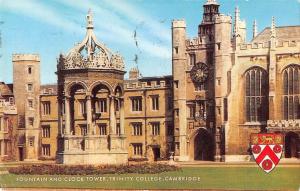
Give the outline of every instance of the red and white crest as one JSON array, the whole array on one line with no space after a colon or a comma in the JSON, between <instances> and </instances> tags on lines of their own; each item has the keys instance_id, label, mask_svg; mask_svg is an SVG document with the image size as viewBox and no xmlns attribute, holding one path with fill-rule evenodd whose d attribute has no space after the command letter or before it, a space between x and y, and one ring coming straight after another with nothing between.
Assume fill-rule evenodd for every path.
<instances>
[{"instance_id":1,"label":"red and white crest","mask_svg":"<svg viewBox=\"0 0 300 191\"><path fill-rule=\"evenodd\" d=\"M280 161L283 149L283 134L269 133L267 134L251 134L251 150L257 164L267 173L271 172L276 166L279 162Z\"/></svg>"}]
</instances>

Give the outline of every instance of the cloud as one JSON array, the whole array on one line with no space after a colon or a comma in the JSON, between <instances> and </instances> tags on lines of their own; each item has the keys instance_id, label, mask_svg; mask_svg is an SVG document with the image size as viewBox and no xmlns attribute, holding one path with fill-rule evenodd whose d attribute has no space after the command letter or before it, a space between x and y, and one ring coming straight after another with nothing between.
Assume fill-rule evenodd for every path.
<instances>
[{"instance_id":1,"label":"cloud","mask_svg":"<svg viewBox=\"0 0 300 191\"><path fill-rule=\"evenodd\" d=\"M52 10L48 7L41 4L37 1L33 0L25 0L27 1L19 0L13 0L15 1L7 0L2 0L1 3L1 7L0 9L5 9L9 11L17 14L21 14L39 21L41 22L50 24L55 26L60 27L66 30L71 31L78 29L78 26L74 23L67 20L60 16L56 12Z\"/></svg>"},{"instance_id":2,"label":"cloud","mask_svg":"<svg viewBox=\"0 0 300 191\"><path fill-rule=\"evenodd\" d=\"M104 0L105 3L118 10L119 13L123 13L121 14L129 19L129 20L134 21L136 25L142 23L144 23L145 28L147 28L152 35L162 40L166 41L170 41L170 30L164 27L163 26L162 24L151 17L140 11L139 12L140 8L135 6L131 4L130 5L128 1L116 0Z\"/></svg>"},{"instance_id":3,"label":"cloud","mask_svg":"<svg viewBox=\"0 0 300 191\"><path fill-rule=\"evenodd\" d=\"M143 14L137 13L130 13L133 11L133 7L120 2L122 4L120 5L115 4L110 1L106 3L116 8L118 13L122 13L121 17L109 8L105 8L100 4L89 1L75 0L71 1L67 0L57 0L57 2L85 13L91 7L94 14L94 22L95 30L100 41L104 40L107 42L115 42L131 47L131 51L134 45L135 45L133 36L136 25L140 25L143 20L149 28L153 28L152 33L154 33L158 36L164 39L161 44L161 46L155 45L153 38L149 37L150 36L145 37L145 31L139 31L138 36L139 36L138 40L140 51L144 51L145 53L159 58L168 59L170 58L171 52L169 49L170 32L166 30L157 23L153 21L150 17ZM132 20L136 21L132 25ZM102 35L98 35L100 31ZM168 35L163 36L163 34L169 34ZM123 5L126 8L122 8ZM127 17L127 19L123 18Z\"/></svg>"},{"instance_id":4,"label":"cloud","mask_svg":"<svg viewBox=\"0 0 300 191\"><path fill-rule=\"evenodd\" d=\"M171 54L168 40L171 35L166 35L168 32L150 17L139 12L131 13L134 8L119 1L120 5L113 3L107 2L109 5L114 7L122 13L121 17L109 8L104 8L99 4L93 3L97 1L89 1L75 0L71 1L67 0L56 0L56 4L64 5L67 9L69 7L74 14L70 14L66 17L63 12L59 11L64 9L58 9L50 4L46 4L45 1L31 0L13 0L15 1L7 0L2 0L2 2L0 10L3 9L16 14L20 14L46 24L53 25L71 33L76 32L84 33L86 31L82 30L82 24L86 22L79 19L78 12L85 15L88 9L92 8L95 16L94 23L96 34L100 41L104 41L111 44L112 42L120 44L128 48L128 54L135 54L135 51L141 51L149 57L150 56L162 59L169 59ZM154 42L154 40L146 35L147 31L139 31L138 36L139 50L136 49L133 34L137 24L145 20L147 27L152 29L151 32L164 40L159 47ZM129 20L135 20L134 24ZM129 19L124 19L125 16Z\"/></svg>"}]
</instances>

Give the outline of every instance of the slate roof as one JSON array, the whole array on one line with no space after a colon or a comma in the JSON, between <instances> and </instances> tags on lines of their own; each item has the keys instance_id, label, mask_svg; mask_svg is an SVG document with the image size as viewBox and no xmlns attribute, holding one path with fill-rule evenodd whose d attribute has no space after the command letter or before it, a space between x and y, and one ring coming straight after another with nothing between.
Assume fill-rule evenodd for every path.
<instances>
[{"instance_id":1,"label":"slate roof","mask_svg":"<svg viewBox=\"0 0 300 191\"><path fill-rule=\"evenodd\" d=\"M300 40L300 25L298 26L286 26L276 27L276 37L278 40L279 41L287 41ZM270 27L267 27L252 40L253 43L263 42L267 42L270 40L270 36L271 32L270 31Z\"/></svg>"}]
</instances>

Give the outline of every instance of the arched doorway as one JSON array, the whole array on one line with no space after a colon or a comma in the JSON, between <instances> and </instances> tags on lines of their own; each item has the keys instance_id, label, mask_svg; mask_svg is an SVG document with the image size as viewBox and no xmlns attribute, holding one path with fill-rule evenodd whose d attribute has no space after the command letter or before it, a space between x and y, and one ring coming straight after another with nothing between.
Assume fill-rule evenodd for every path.
<instances>
[{"instance_id":1,"label":"arched doorway","mask_svg":"<svg viewBox=\"0 0 300 191\"><path fill-rule=\"evenodd\" d=\"M298 156L298 152L300 152L299 150L300 142L298 134L297 134L293 132L288 132L285 137L285 158L293 158L293 157L297 158Z\"/></svg>"},{"instance_id":2,"label":"arched doorway","mask_svg":"<svg viewBox=\"0 0 300 191\"><path fill-rule=\"evenodd\" d=\"M199 129L197 134L194 139L194 160L211 161L215 160L214 159L214 140L211 134L205 129Z\"/></svg>"}]
</instances>

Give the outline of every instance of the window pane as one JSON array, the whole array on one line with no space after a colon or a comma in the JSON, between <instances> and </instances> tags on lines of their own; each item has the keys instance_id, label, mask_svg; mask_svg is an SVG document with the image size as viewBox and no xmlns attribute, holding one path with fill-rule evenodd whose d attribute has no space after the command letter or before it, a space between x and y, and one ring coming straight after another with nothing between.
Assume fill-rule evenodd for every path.
<instances>
[{"instance_id":1,"label":"window pane","mask_svg":"<svg viewBox=\"0 0 300 191\"><path fill-rule=\"evenodd\" d=\"M294 119L293 110L294 103L293 105L294 101L293 103L293 98L291 95L289 98L289 103L288 108L289 106L288 111L289 115L289 119Z\"/></svg>"},{"instance_id":2,"label":"window pane","mask_svg":"<svg viewBox=\"0 0 300 191\"><path fill-rule=\"evenodd\" d=\"M250 95L253 96L255 95L255 70L252 70L251 73L250 86L251 84L250 91Z\"/></svg>"},{"instance_id":3,"label":"window pane","mask_svg":"<svg viewBox=\"0 0 300 191\"><path fill-rule=\"evenodd\" d=\"M255 87L255 94L256 96L260 96L261 95L260 92L261 78L261 71L256 71Z\"/></svg>"},{"instance_id":4,"label":"window pane","mask_svg":"<svg viewBox=\"0 0 300 191\"><path fill-rule=\"evenodd\" d=\"M289 68L289 74L288 72L289 76L289 94L293 94L293 69L291 68Z\"/></svg>"},{"instance_id":5,"label":"window pane","mask_svg":"<svg viewBox=\"0 0 300 191\"><path fill-rule=\"evenodd\" d=\"M246 96L250 96L250 76L249 72L247 72L246 77Z\"/></svg>"},{"instance_id":6,"label":"window pane","mask_svg":"<svg viewBox=\"0 0 300 191\"><path fill-rule=\"evenodd\" d=\"M284 119L287 120L288 118L288 98L286 95L284 98Z\"/></svg>"},{"instance_id":7,"label":"window pane","mask_svg":"<svg viewBox=\"0 0 300 191\"><path fill-rule=\"evenodd\" d=\"M284 73L284 80L283 78L284 84L284 94L287 95L288 93L288 74L286 70Z\"/></svg>"},{"instance_id":8,"label":"window pane","mask_svg":"<svg viewBox=\"0 0 300 191\"><path fill-rule=\"evenodd\" d=\"M299 94L299 82L300 84L299 79L299 69L297 68L295 68L294 73L294 92L295 94Z\"/></svg>"},{"instance_id":9,"label":"window pane","mask_svg":"<svg viewBox=\"0 0 300 191\"><path fill-rule=\"evenodd\" d=\"M246 99L246 120L249 121L250 121L250 99L248 96Z\"/></svg>"},{"instance_id":10,"label":"window pane","mask_svg":"<svg viewBox=\"0 0 300 191\"><path fill-rule=\"evenodd\" d=\"M294 115L295 119L300 119L300 115L299 104L299 98L297 95L294 99Z\"/></svg>"}]
</instances>

